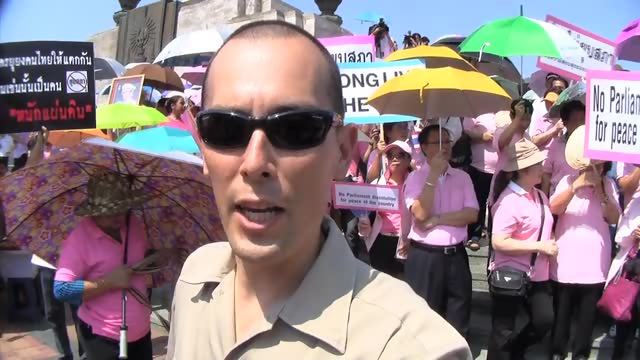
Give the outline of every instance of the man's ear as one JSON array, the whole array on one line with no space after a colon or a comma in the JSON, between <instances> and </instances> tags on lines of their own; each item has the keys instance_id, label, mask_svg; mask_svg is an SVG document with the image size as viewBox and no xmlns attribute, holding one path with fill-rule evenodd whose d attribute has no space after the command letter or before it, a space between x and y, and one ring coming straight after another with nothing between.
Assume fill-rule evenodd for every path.
<instances>
[{"instance_id":1,"label":"man's ear","mask_svg":"<svg viewBox=\"0 0 640 360\"><path fill-rule=\"evenodd\" d=\"M354 124L350 124L337 129L336 133L338 144L338 160L335 166L334 179L343 179L346 175L349 164L353 157L353 152L355 148L357 140L357 129Z\"/></svg>"}]
</instances>

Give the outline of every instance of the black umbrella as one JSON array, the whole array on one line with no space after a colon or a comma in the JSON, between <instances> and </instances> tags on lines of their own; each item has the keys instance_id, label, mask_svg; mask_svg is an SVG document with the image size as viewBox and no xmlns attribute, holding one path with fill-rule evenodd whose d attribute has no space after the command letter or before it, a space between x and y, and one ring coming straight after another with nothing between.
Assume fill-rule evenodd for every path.
<instances>
[{"instance_id":1,"label":"black umbrella","mask_svg":"<svg viewBox=\"0 0 640 360\"><path fill-rule=\"evenodd\" d=\"M125 67L120 63L116 60L111 58L102 58L98 57L94 59L94 64L95 80L107 80L122 76L125 71Z\"/></svg>"}]
</instances>

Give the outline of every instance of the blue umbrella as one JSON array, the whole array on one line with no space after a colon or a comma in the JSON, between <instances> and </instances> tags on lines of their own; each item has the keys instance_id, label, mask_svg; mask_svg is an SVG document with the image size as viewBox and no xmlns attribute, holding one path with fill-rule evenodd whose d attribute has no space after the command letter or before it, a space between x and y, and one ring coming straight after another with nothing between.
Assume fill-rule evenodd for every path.
<instances>
[{"instance_id":1,"label":"blue umbrella","mask_svg":"<svg viewBox=\"0 0 640 360\"><path fill-rule=\"evenodd\" d=\"M118 143L135 149L157 153L161 153L174 152L178 151L193 154L199 153L199 149L191 134L187 131L181 129L161 126L128 133L118 140Z\"/></svg>"}]
</instances>

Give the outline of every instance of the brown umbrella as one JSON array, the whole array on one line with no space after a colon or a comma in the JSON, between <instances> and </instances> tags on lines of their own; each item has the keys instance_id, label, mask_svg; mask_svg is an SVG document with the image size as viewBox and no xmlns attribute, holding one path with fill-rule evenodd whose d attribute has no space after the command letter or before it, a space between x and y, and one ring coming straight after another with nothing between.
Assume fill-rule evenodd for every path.
<instances>
[{"instance_id":1,"label":"brown umbrella","mask_svg":"<svg viewBox=\"0 0 640 360\"><path fill-rule=\"evenodd\" d=\"M482 54L482 61L478 63L479 54L475 53L465 53L462 57L470 61L479 71L488 76L496 75L513 82L520 83L521 79L521 75L513 63L509 59L486 53ZM445 46L459 53L459 45L466 37L459 35L448 35L437 40L431 46Z\"/></svg>"},{"instance_id":2,"label":"brown umbrella","mask_svg":"<svg viewBox=\"0 0 640 360\"><path fill-rule=\"evenodd\" d=\"M162 67L156 64L140 64L126 71L124 76L144 75L144 84L158 89L184 91L184 86L181 79L177 73L170 68Z\"/></svg>"}]
</instances>

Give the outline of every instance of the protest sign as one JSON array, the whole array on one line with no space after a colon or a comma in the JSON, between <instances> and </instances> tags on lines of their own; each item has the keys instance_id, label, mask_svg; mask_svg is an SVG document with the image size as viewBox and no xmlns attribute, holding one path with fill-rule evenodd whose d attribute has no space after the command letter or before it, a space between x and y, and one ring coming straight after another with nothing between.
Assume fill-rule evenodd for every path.
<instances>
[{"instance_id":1,"label":"protest sign","mask_svg":"<svg viewBox=\"0 0 640 360\"><path fill-rule=\"evenodd\" d=\"M400 187L396 186L375 185L341 182L334 182L332 194L334 207L340 209L364 210L371 211L382 211L396 213L400 213L402 204Z\"/></svg>"},{"instance_id":2,"label":"protest sign","mask_svg":"<svg viewBox=\"0 0 640 360\"><path fill-rule=\"evenodd\" d=\"M345 36L326 38L320 38L319 40L327 49L337 63L355 63L372 62L374 61L375 47L375 41L374 36L360 35L358 36Z\"/></svg>"},{"instance_id":3,"label":"protest sign","mask_svg":"<svg viewBox=\"0 0 640 360\"><path fill-rule=\"evenodd\" d=\"M640 142L639 138L640 116L640 72L604 71L588 71L587 75L585 156L589 158L640 164Z\"/></svg>"},{"instance_id":4,"label":"protest sign","mask_svg":"<svg viewBox=\"0 0 640 360\"><path fill-rule=\"evenodd\" d=\"M363 63L350 63L340 64L341 82L345 107L346 111L345 116L345 123L364 124L368 124L403 121L412 121L417 119L415 117L396 115L386 115L382 116L372 107L367 104L368 97L380 86L390 79L399 76L412 69L425 67L424 63L419 60L404 60L406 61Z\"/></svg>"},{"instance_id":5,"label":"protest sign","mask_svg":"<svg viewBox=\"0 0 640 360\"><path fill-rule=\"evenodd\" d=\"M52 130L62 129L95 128L95 95L93 42L34 41L31 42L0 43L0 133L8 133L38 131L43 125Z\"/></svg>"},{"instance_id":6,"label":"protest sign","mask_svg":"<svg viewBox=\"0 0 640 360\"><path fill-rule=\"evenodd\" d=\"M583 79L586 75L586 70L611 70L615 64L616 60L614 54L615 46L614 42L569 23L548 14L546 21L568 32L569 35L576 40L580 46L587 54L589 58L575 59L566 59L539 57L537 65L540 69L555 73L568 79L577 80Z\"/></svg>"}]
</instances>

